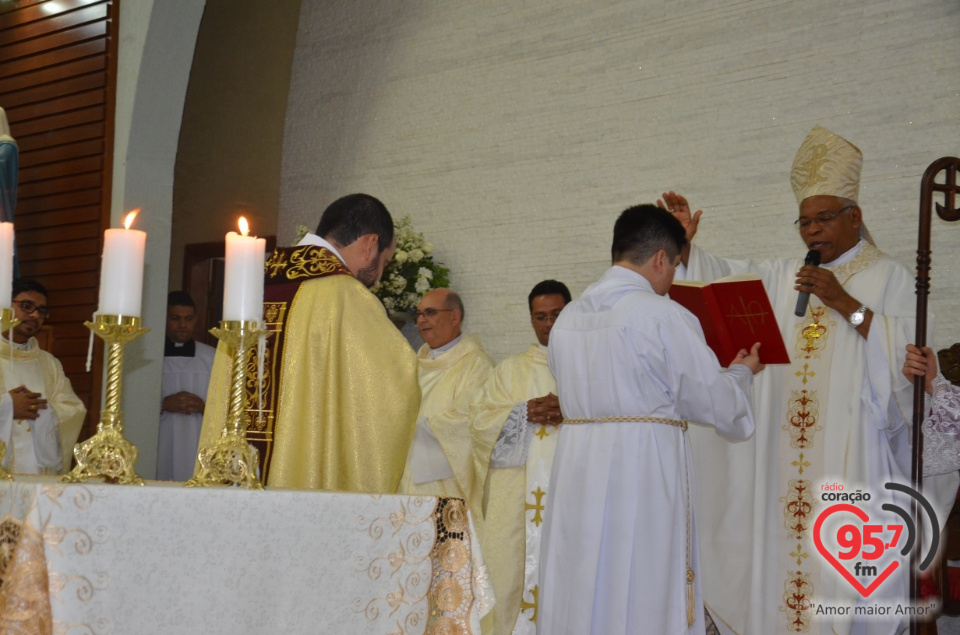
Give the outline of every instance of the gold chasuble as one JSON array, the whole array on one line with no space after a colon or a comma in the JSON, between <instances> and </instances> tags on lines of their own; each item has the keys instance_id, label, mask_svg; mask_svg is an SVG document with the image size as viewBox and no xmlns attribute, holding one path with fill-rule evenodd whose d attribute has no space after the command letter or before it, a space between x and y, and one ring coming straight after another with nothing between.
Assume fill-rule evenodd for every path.
<instances>
[{"instance_id":1,"label":"gold chasuble","mask_svg":"<svg viewBox=\"0 0 960 635\"><path fill-rule=\"evenodd\" d=\"M521 406L526 423L526 401L557 392L556 382L549 368L546 348L533 344L523 353L507 359L497 366L486 384L482 400L474 419L474 459L479 483L485 483L483 502L486 543L483 552L497 602L493 609L493 635L534 635L536 630L535 616L537 608L540 540L544 512L550 499L549 479L559 431L557 427L532 424L533 432L525 465L517 467L490 467L494 446L509 417Z\"/></svg>"},{"instance_id":2,"label":"gold chasuble","mask_svg":"<svg viewBox=\"0 0 960 635\"><path fill-rule=\"evenodd\" d=\"M411 451L400 489L401 493L416 495L441 496L463 498L471 511L478 532L482 532L482 481L478 482L473 462L470 419L481 396L483 387L493 368L493 361L483 350L477 335L465 335L454 347L433 359L429 359L430 348L425 344L419 351L419 375L422 394L418 425L426 425L440 447L452 473L450 477L417 483L416 469L410 462L416 460L416 453ZM492 440L488 441L491 447L499 431L491 431Z\"/></svg>"},{"instance_id":3,"label":"gold chasuble","mask_svg":"<svg viewBox=\"0 0 960 635\"><path fill-rule=\"evenodd\" d=\"M396 493L412 437L419 403L416 355L395 326L390 322L381 303L329 250L314 244L276 250L266 265L264 321L273 335L268 339L260 395L254 380L257 364L254 352L248 362L248 390L246 408L250 423L246 437L260 449L262 481L271 488L313 489L376 493ZM219 437L226 416L229 378L229 353L221 343L215 361L201 435L201 448Z\"/></svg>"}]
</instances>

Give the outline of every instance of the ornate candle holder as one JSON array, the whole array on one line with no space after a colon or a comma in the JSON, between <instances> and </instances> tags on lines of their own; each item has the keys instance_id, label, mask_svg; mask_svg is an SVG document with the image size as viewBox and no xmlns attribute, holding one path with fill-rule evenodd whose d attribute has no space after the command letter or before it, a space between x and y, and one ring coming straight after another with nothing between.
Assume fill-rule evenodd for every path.
<instances>
[{"instance_id":1,"label":"ornate candle holder","mask_svg":"<svg viewBox=\"0 0 960 635\"><path fill-rule=\"evenodd\" d=\"M0 312L0 331L7 333L13 328L19 324L20 320L14 316L13 310L9 307L5 307ZM2 467L2 463L6 455L7 447L5 443L0 440L0 480L13 480L13 477Z\"/></svg>"},{"instance_id":2,"label":"ornate candle holder","mask_svg":"<svg viewBox=\"0 0 960 635\"><path fill-rule=\"evenodd\" d=\"M70 473L61 477L61 482L84 482L92 478L102 478L111 483L143 485L143 480L135 473L135 464L139 450L123 437L121 398L123 351L124 345L148 332L149 328L140 328L140 318L120 315L95 315L95 322L85 322L86 326L108 344L108 363L106 396L96 434L74 448L77 465Z\"/></svg>"},{"instance_id":3,"label":"ornate candle holder","mask_svg":"<svg viewBox=\"0 0 960 635\"><path fill-rule=\"evenodd\" d=\"M231 374L231 387L227 418L220 437L215 443L200 450L198 457L200 466L196 474L184 485L191 487L230 485L253 489L264 489L256 473L259 462L258 451L246 441L245 432L249 423L245 408L246 382L246 360L248 352L267 331L260 329L257 321L221 321L220 327L209 330L233 351Z\"/></svg>"}]
</instances>

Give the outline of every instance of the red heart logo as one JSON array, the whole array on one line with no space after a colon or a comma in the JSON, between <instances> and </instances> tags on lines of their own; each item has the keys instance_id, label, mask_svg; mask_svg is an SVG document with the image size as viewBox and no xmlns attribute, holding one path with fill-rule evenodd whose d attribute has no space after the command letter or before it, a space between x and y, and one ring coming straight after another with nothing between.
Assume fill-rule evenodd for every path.
<instances>
[{"instance_id":1,"label":"red heart logo","mask_svg":"<svg viewBox=\"0 0 960 635\"><path fill-rule=\"evenodd\" d=\"M827 561L866 599L900 564L897 560L892 561L876 578L869 586L865 587L832 555L824 545L820 537L821 528L827 517L838 512L849 512L854 514L866 524L869 520L867 513L855 506L841 503L830 506L819 515L815 523L813 536L816 548Z\"/></svg>"}]
</instances>

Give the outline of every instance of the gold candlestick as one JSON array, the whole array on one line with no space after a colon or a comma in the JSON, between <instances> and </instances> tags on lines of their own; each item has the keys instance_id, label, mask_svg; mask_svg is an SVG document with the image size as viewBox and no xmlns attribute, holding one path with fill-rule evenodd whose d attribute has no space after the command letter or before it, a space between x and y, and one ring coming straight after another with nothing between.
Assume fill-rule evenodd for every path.
<instances>
[{"instance_id":1,"label":"gold candlestick","mask_svg":"<svg viewBox=\"0 0 960 635\"><path fill-rule=\"evenodd\" d=\"M231 388L228 414L220 437L214 444L201 449L198 455L200 466L195 475L185 485L189 487L231 485L252 489L264 489L257 474L259 462L258 451L246 441L245 432L249 423L245 408L246 380L246 360L248 352L267 331L260 329L257 321L221 321L220 328L214 328L209 331L232 349Z\"/></svg>"},{"instance_id":2,"label":"gold candlestick","mask_svg":"<svg viewBox=\"0 0 960 635\"><path fill-rule=\"evenodd\" d=\"M22 321L15 317L12 308L6 307L0 310L0 331L9 335L9 331ZM0 440L0 480L13 480L13 477L2 467L2 463L6 455L7 447L5 443Z\"/></svg>"},{"instance_id":3,"label":"gold candlestick","mask_svg":"<svg viewBox=\"0 0 960 635\"><path fill-rule=\"evenodd\" d=\"M70 473L61 477L61 482L84 482L92 478L102 478L111 483L143 485L143 480L136 474L135 465L139 450L123 437L121 398L123 351L124 345L148 332L149 328L140 328L140 318L120 315L95 315L95 322L85 322L86 326L108 344L107 388L105 402L96 434L74 448L77 465Z\"/></svg>"}]
</instances>

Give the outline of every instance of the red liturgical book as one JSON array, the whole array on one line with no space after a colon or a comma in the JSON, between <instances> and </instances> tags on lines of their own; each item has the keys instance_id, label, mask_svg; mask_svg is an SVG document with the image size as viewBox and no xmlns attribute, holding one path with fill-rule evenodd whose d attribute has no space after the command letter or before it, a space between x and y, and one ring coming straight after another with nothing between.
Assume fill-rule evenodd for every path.
<instances>
[{"instance_id":1,"label":"red liturgical book","mask_svg":"<svg viewBox=\"0 0 960 635\"><path fill-rule=\"evenodd\" d=\"M711 284L695 281L674 281L669 293L669 297L693 313L700 321L707 343L715 353L721 365L728 366L740 349L750 349L755 342L761 342L760 355L761 362L765 364L788 364L790 359L769 299L758 276L750 274L720 278Z\"/></svg>"}]
</instances>

